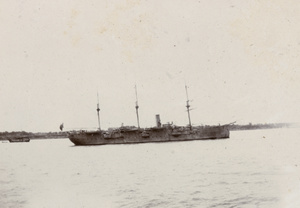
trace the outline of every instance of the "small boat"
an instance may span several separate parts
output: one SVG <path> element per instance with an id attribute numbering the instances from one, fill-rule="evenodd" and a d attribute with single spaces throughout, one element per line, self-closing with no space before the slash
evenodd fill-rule
<path id="1" fill-rule="evenodd" d="M 30 141 L 29 137 L 24 136 L 20 137 L 8 138 L 8 141 L 12 143 L 13 142 L 29 142 Z"/>

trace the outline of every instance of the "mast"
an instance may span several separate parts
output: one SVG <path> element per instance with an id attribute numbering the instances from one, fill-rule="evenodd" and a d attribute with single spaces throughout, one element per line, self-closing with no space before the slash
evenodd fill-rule
<path id="1" fill-rule="evenodd" d="M 138 107 L 139 109 L 138 102 L 137 89 L 136 85 L 135 84 L 135 88 L 136 100 L 136 104 L 135 109 L 136 107 L 136 112 L 137 118 L 138 128 L 140 128 L 139 120 Z"/>
<path id="2" fill-rule="evenodd" d="M 192 128 L 190 116 L 190 111 L 189 107 L 190 109 L 188 94 L 187 87 L 185 84 L 186 95 L 187 99 L 186 104 L 187 111 L 188 113 L 189 125 L 190 131 Z"/>
<path id="3" fill-rule="evenodd" d="M 97 107 L 96 111 L 97 109 L 98 121 L 99 131 L 101 131 L 100 123 L 100 119 L 99 110 L 100 112 L 99 103 L 99 96 L 97 91 Z"/>

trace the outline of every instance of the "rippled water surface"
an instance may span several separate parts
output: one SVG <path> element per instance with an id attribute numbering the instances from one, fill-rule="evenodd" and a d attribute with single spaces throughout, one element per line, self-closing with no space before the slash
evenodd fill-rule
<path id="1" fill-rule="evenodd" d="M 280 129 L 231 132 L 231 138 L 226 140 L 220 140 L 124 145 L 89 146 L 74 146 L 68 139 L 44 140 L 32 140 L 28 143 L 0 143 L 0 207 L 24 207 L 28 208 L 37 207 L 131 207 L 231 207 L 300 207 L 300 129 Z"/>

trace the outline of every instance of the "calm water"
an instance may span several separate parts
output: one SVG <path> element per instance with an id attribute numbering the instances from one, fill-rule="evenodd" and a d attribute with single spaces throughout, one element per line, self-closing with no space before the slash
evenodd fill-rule
<path id="1" fill-rule="evenodd" d="M 231 139 L 225 140 L 143 144 L 133 145 L 117 145 L 77 147 L 72 144 L 68 139 L 46 140 L 32 140 L 28 143 L 0 143 L 0 207 L 24 207 L 28 208 L 37 207 L 142 207 L 249 207 L 300 207 L 300 129 L 275 129 L 271 130 L 239 131 L 231 133 Z"/>

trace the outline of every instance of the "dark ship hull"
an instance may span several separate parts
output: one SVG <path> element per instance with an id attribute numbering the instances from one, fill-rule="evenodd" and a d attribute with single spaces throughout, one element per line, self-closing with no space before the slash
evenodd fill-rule
<path id="1" fill-rule="evenodd" d="M 229 138 L 229 133 L 228 126 L 227 125 L 223 126 L 215 126 L 195 127 L 191 130 L 190 128 L 184 127 L 155 127 L 146 129 L 132 128 L 127 129 L 123 128 L 116 129 L 112 131 L 94 131 L 90 132 L 84 131 L 69 133 L 69 137 L 70 141 L 77 145 L 95 145 L 118 144 L 127 144 L 144 143 L 163 142 L 186 141 L 199 140 L 218 139 L 222 139 Z"/>

